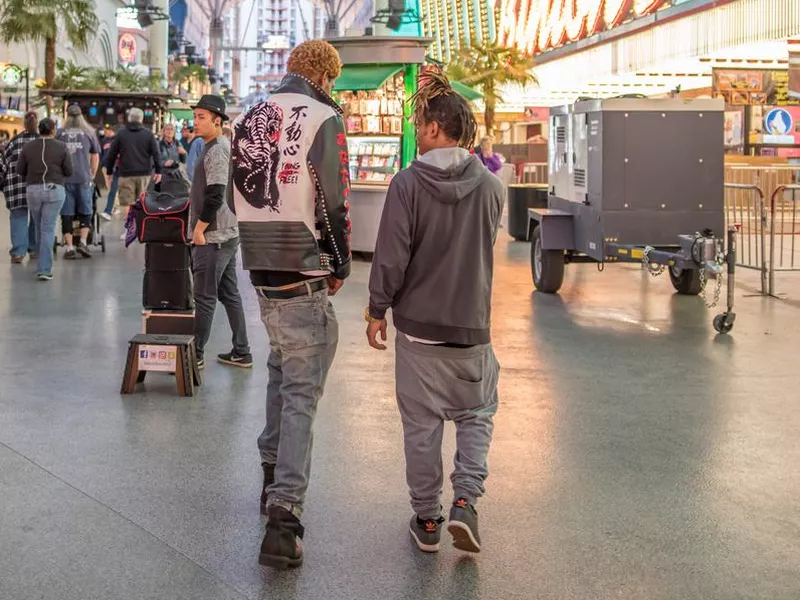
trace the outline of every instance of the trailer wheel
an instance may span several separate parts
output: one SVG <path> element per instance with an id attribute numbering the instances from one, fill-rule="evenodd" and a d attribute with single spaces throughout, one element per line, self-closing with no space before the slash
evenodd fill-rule
<path id="1" fill-rule="evenodd" d="M 558 292 L 563 283 L 565 267 L 563 250 L 548 250 L 542 249 L 540 226 L 536 226 L 532 233 L 531 256 L 531 267 L 534 286 L 539 291 L 545 293 L 554 293 Z"/>
<path id="2" fill-rule="evenodd" d="M 670 266 L 669 271 L 670 279 L 673 286 L 678 293 L 684 295 L 691 295 L 695 296 L 700 294 L 702 287 L 700 275 L 700 271 L 696 269 L 678 269 Z"/>

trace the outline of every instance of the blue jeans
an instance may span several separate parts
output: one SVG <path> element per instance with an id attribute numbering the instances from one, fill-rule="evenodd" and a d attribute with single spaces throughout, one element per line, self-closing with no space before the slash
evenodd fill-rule
<path id="1" fill-rule="evenodd" d="M 118 171 L 115 170 L 112 179 L 109 190 L 105 209 L 104 213 L 111 215 L 113 212 L 116 196 L 119 184 L 119 176 Z"/>
<path id="2" fill-rule="evenodd" d="M 276 465 L 274 484 L 267 489 L 268 505 L 278 504 L 300 517 L 308 486 L 313 440 L 313 424 L 319 400 L 323 394 L 326 378 L 334 358 L 338 342 L 338 324 L 325 289 L 311 295 L 285 300 L 268 299 L 259 295 L 262 320 L 266 326 L 271 345 L 268 367 L 269 376 L 266 405 L 266 426 L 258 440 L 261 462 Z"/>
<path id="3" fill-rule="evenodd" d="M 56 228 L 65 198 L 65 189 L 63 185 L 45 184 L 28 185 L 26 194 L 29 209 L 36 228 L 38 256 L 38 263 L 37 274 L 52 274 L 53 254 L 56 232 Z"/>
<path id="4" fill-rule="evenodd" d="M 13 257 L 23 257 L 29 252 L 36 252 L 37 248 L 35 228 L 34 222 L 32 218 L 29 219 L 29 210 L 25 207 L 21 207 L 10 211 L 9 217 L 10 221 L 10 234 L 12 247 L 9 254 Z"/>

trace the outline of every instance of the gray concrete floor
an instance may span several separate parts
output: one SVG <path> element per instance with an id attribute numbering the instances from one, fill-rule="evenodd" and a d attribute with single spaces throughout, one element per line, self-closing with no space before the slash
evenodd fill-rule
<path id="1" fill-rule="evenodd" d="M 242 285 L 257 365 L 250 373 L 209 363 L 206 384 L 194 399 L 176 398 L 170 378 L 153 375 L 142 394 L 119 396 L 127 340 L 141 329 L 140 299 L 142 248 L 123 250 L 113 234 L 108 254 L 79 262 L 58 261 L 52 284 L 36 283 L 32 265 L 0 265 L 0 363 L 5 371 L 0 389 L 0 598 L 4 600 L 287 599 L 673 599 L 797 599 L 800 595 L 800 412 L 796 360 L 800 326 L 800 275 L 780 274 L 785 301 L 754 296 L 758 274 L 745 272 L 737 292 L 739 318 L 730 337 L 715 336 L 710 323 L 712 315 L 697 299 L 674 296 L 668 281 L 653 279 L 636 267 L 617 265 L 600 274 L 592 265 L 570 267 L 562 294 L 549 297 L 531 293 L 527 244 L 513 243 L 501 232 L 496 254 L 494 340 L 503 371 L 488 493 L 479 508 L 485 551 L 473 558 L 444 545 L 438 556 L 421 555 L 410 543 L 406 528 L 410 512 L 404 480 L 401 428 L 393 397 L 393 354 L 368 350 L 362 335 L 368 264 L 359 263 L 335 303 L 341 323 L 341 344 L 317 422 L 313 473 L 306 513 L 306 563 L 299 571 L 276 573 L 256 564 L 263 523 L 258 510 L 260 475 L 255 440 L 263 424 L 267 342 L 250 285 Z M 208 355 L 230 349 L 224 314 L 220 311 Z M 454 451 L 451 431 L 445 452 Z"/>

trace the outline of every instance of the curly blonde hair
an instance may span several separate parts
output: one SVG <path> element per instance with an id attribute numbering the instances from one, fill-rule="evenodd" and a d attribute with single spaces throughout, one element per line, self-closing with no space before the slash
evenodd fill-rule
<path id="1" fill-rule="evenodd" d="M 311 40 L 299 44 L 291 53 L 287 65 L 287 72 L 307 77 L 313 81 L 324 75 L 333 81 L 341 74 L 342 62 L 336 49 L 326 41 L 320 40 Z"/>

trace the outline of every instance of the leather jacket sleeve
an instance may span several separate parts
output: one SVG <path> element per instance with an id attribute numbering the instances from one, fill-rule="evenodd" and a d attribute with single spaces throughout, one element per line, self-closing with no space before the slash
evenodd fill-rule
<path id="1" fill-rule="evenodd" d="M 316 184 L 316 205 L 317 219 L 322 231 L 322 250 L 332 257 L 332 272 L 337 279 L 344 279 L 349 275 L 351 258 L 349 203 L 350 186 L 349 163 L 344 123 L 338 114 L 329 118 L 320 126 L 308 156 L 308 165 Z"/>

